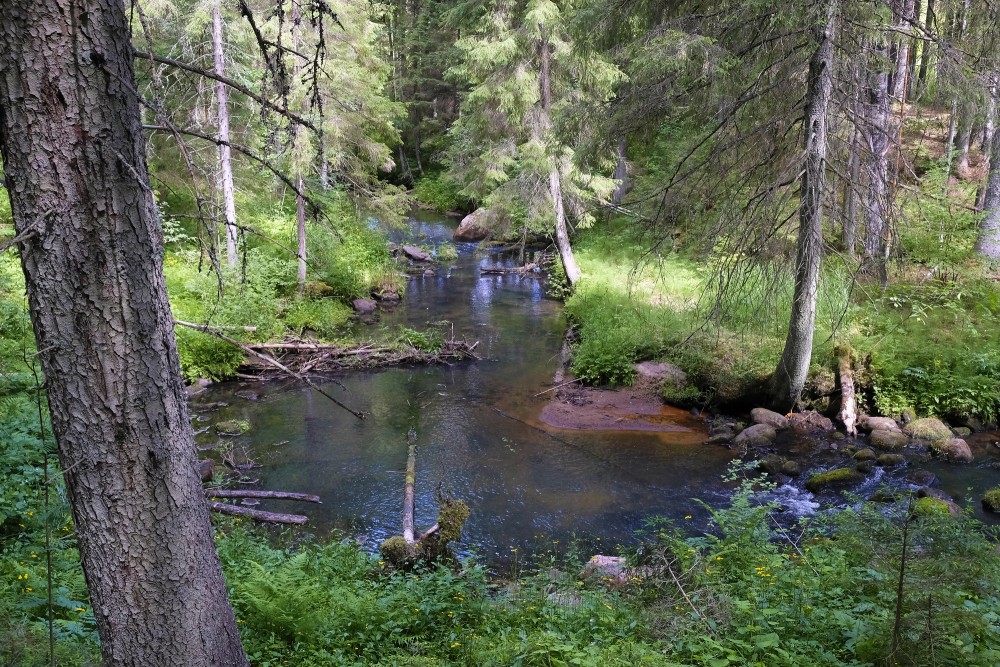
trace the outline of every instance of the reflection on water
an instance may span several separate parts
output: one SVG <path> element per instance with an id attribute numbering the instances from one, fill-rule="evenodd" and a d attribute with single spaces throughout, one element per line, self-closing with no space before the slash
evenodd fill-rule
<path id="1" fill-rule="evenodd" d="M 417 432 L 417 527 L 428 527 L 436 520 L 436 488 L 468 502 L 472 510 L 462 549 L 502 562 L 516 547 L 523 551 L 556 541 L 564 546 L 575 536 L 593 546 L 629 542 L 648 516 L 663 515 L 684 523 L 687 515 L 704 518 L 704 511 L 692 499 L 718 500 L 724 490 L 719 480 L 731 455 L 722 448 L 672 443 L 668 433 L 544 431 L 534 424 L 547 396 L 533 396 L 549 386 L 558 364 L 565 324 L 559 303 L 545 298 L 543 280 L 537 276 L 479 276 L 478 265 L 498 260 L 476 257 L 473 245 L 462 245 L 456 265 L 433 276 L 418 276 L 408 282 L 404 304 L 394 313 L 382 314 L 379 326 L 403 325 L 418 328 L 447 319 L 456 336 L 478 341 L 482 361 L 445 366 L 404 368 L 346 374 L 324 389 L 371 416 L 361 422 L 311 390 L 285 382 L 259 386 L 265 396 L 255 403 L 235 397 L 239 383 L 222 384 L 198 398 L 198 402 L 228 401 L 217 418 L 246 418 L 254 429 L 239 440 L 264 467 L 258 471 L 264 488 L 314 493 L 324 498 L 321 507 L 274 502 L 264 509 L 307 513 L 316 532 L 336 529 L 366 538 L 373 547 L 389 535 L 399 533 L 407 430 Z M 422 214 L 414 224 L 422 243 L 436 244 L 450 240 L 454 223 Z M 201 437 L 205 445 L 216 440 L 209 432 Z"/>

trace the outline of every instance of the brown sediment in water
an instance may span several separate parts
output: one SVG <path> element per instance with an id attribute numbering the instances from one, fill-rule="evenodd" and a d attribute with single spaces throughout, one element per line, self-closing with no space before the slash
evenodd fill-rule
<path id="1" fill-rule="evenodd" d="M 545 425 L 560 429 L 596 431 L 639 431 L 671 434 L 670 441 L 679 444 L 702 444 L 708 437 L 706 424 L 685 410 L 664 405 L 658 395 L 641 386 L 615 389 L 602 389 L 573 386 L 562 389 L 543 407 L 539 419 Z"/>

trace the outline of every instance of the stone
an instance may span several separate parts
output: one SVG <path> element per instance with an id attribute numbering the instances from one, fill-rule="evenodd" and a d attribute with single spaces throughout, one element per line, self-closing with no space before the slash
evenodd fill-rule
<path id="1" fill-rule="evenodd" d="M 433 269 L 429 268 L 428 268 L 424 270 L 423 275 L 427 277 L 432 277 L 436 275 L 436 273 Z"/>
<path id="2" fill-rule="evenodd" d="M 944 491 L 927 486 L 917 489 L 916 496 L 919 498 L 934 498 L 949 501 L 953 499 Z"/>
<path id="3" fill-rule="evenodd" d="M 776 412 L 760 407 L 751 410 L 751 419 L 754 424 L 765 424 L 770 426 L 777 430 L 783 430 L 789 427 L 788 419 L 784 416 Z"/>
<path id="4" fill-rule="evenodd" d="M 215 425 L 216 432 L 220 435 L 233 436 L 242 435 L 250 431 L 251 427 L 250 423 L 246 420 L 238 419 L 219 421 Z"/>
<path id="5" fill-rule="evenodd" d="M 433 258 L 429 253 L 418 247 L 410 245 L 402 245 L 401 249 L 404 255 L 408 258 L 416 262 L 432 262 Z"/>
<path id="6" fill-rule="evenodd" d="M 706 442 L 706 444 L 718 445 L 721 444 L 728 444 L 733 439 L 733 435 L 731 431 L 727 433 L 718 433 L 710 437 Z"/>
<path id="7" fill-rule="evenodd" d="M 879 429 L 874 429 L 869 436 L 869 441 L 870 445 L 879 449 L 894 451 L 902 448 L 909 442 L 909 438 L 901 432 Z"/>
<path id="8" fill-rule="evenodd" d="M 772 426 L 765 424 L 756 424 L 743 430 L 733 439 L 732 444 L 733 448 L 744 454 L 749 446 L 757 447 L 766 445 L 772 442 L 776 436 L 776 431 Z"/>
<path id="9" fill-rule="evenodd" d="M 260 399 L 262 395 L 258 392 L 253 390 L 237 390 L 234 395 L 239 398 L 250 401 L 256 401 Z"/>
<path id="10" fill-rule="evenodd" d="M 210 459 L 207 459 L 198 461 L 197 467 L 201 481 L 204 483 L 211 482 L 215 475 L 215 463 Z"/>
<path id="11" fill-rule="evenodd" d="M 828 488 L 848 486 L 859 483 L 864 480 L 864 475 L 852 468 L 838 468 L 826 472 L 813 474 L 805 484 L 807 490 L 816 493 Z"/>
<path id="12" fill-rule="evenodd" d="M 758 461 L 757 465 L 758 469 L 769 474 L 774 475 L 780 473 L 783 467 L 784 459 L 776 454 L 771 454 Z"/>
<path id="13" fill-rule="evenodd" d="M 930 518 L 934 517 L 957 518 L 961 516 L 961 510 L 959 506 L 952 501 L 931 497 L 922 497 L 913 503 L 913 515 L 917 517 L 925 517 Z"/>
<path id="14" fill-rule="evenodd" d="M 365 315 L 374 313 L 377 307 L 376 302 L 368 299 L 357 298 L 352 301 L 352 308 L 359 314 Z"/>
<path id="15" fill-rule="evenodd" d="M 876 460 L 876 465 L 883 467 L 891 467 L 901 465 L 905 463 L 905 457 L 900 454 L 881 454 Z"/>
<path id="16" fill-rule="evenodd" d="M 969 446 L 966 441 L 960 438 L 950 438 L 946 440 L 936 440 L 931 442 L 930 446 L 930 450 L 933 455 L 944 460 L 955 462 L 971 462 L 973 459 L 973 455 Z"/>
<path id="17" fill-rule="evenodd" d="M 883 430 L 887 431 L 900 432 L 900 428 L 896 421 L 890 417 L 872 416 L 863 415 L 858 421 L 858 429 L 868 432 L 876 430 Z"/>
<path id="18" fill-rule="evenodd" d="M 786 460 L 782 466 L 781 473 L 791 477 L 798 477 L 801 473 L 801 468 L 798 462 L 790 460 Z"/>
<path id="19" fill-rule="evenodd" d="M 906 481 L 916 486 L 927 487 L 935 485 L 939 483 L 939 480 L 935 474 L 926 470 L 915 470 L 906 476 Z"/>
<path id="20" fill-rule="evenodd" d="M 972 435 L 972 430 L 967 427 L 962 426 L 952 429 L 957 437 L 965 439 Z"/>
<path id="21" fill-rule="evenodd" d="M 870 474 L 874 470 L 875 466 L 873 460 L 865 460 L 863 461 L 859 461 L 855 466 L 855 470 L 863 474 Z"/>
<path id="22" fill-rule="evenodd" d="M 869 498 L 870 501 L 882 503 L 895 502 L 897 499 L 897 495 L 889 489 L 879 489 L 872 494 Z"/>
<path id="23" fill-rule="evenodd" d="M 813 431 L 817 430 L 824 431 L 835 431 L 833 423 L 830 419 L 813 410 L 805 411 L 791 414 L 788 418 L 789 423 L 792 428 L 802 431 Z"/>
<path id="24" fill-rule="evenodd" d="M 627 582 L 628 576 L 625 557 L 594 555 L 586 564 L 580 574 L 580 578 L 586 580 L 599 580 L 613 586 L 622 585 Z"/>
<path id="25" fill-rule="evenodd" d="M 929 417 L 915 420 L 905 424 L 902 430 L 903 433 L 913 438 L 925 440 L 940 440 L 954 437 L 950 428 L 939 419 L 933 417 Z"/>
<path id="26" fill-rule="evenodd" d="M 989 490 L 985 493 L 981 501 L 983 508 L 987 511 L 994 513 L 1000 513 L 1000 487 Z"/>
<path id="27" fill-rule="evenodd" d="M 877 459 L 877 455 L 872 449 L 868 448 L 864 448 L 854 453 L 854 459 L 857 461 L 869 461 Z"/>
<path id="28" fill-rule="evenodd" d="M 900 421 L 904 424 L 908 424 L 917 420 L 916 412 L 911 408 L 905 408 L 901 413 Z"/>
<path id="29" fill-rule="evenodd" d="M 487 209 L 480 208 L 463 218 L 458 227 L 453 234 L 454 241 L 471 242 L 478 242 L 488 237 L 491 214 Z"/>

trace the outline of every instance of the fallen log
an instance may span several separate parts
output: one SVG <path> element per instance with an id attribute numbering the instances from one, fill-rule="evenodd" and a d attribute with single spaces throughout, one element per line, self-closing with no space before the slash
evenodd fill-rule
<path id="1" fill-rule="evenodd" d="M 847 434 L 853 436 L 857 435 L 856 423 L 857 419 L 857 407 L 853 371 L 853 351 L 848 345 L 836 345 L 835 350 L 835 355 L 838 360 L 839 378 L 841 389 L 841 409 L 836 417 L 844 424 Z"/>
<path id="2" fill-rule="evenodd" d="M 408 452 L 406 473 L 404 487 L 402 529 L 403 538 L 410 544 L 414 544 L 414 507 L 415 503 L 414 496 L 415 474 L 415 447 L 416 433 L 411 429 L 408 434 Z"/>
<path id="3" fill-rule="evenodd" d="M 530 263 L 520 267 L 484 267 L 480 268 L 480 273 L 489 275 L 494 274 L 504 275 L 505 274 L 514 274 L 525 275 L 532 272 L 539 267 L 534 263 Z"/>
<path id="4" fill-rule="evenodd" d="M 213 498 L 248 498 L 271 499 L 284 499 L 321 504 L 321 500 L 319 496 L 310 494 L 291 492 L 253 489 L 205 489 L 205 496 Z"/>
<path id="5" fill-rule="evenodd" d="M 299 525 L 305 524 L 309 518 L 303 515 L 275 513 L 243 507 L 220 502 L 209 502 L 210 509 L 219 513 L 244 517 L 263 522 Z"/>

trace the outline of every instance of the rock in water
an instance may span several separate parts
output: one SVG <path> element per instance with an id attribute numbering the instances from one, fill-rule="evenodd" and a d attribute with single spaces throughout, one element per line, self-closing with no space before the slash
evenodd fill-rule
<path id="1" fill-rule="evenodd" d="M 454 241 L 471 242 L 475 242 L 483 240 L 488 236 L 490 212 L 484 208 L 480 208 L 475 211 L 464 218 L 453 234 Z"/>
<path id="2" fill-rule="evenodd" d="M 409 245 L 403 245 L 401 248 L 402 252 L 410 259 L 416 262 L 432 262 L 433 258 L 430 254 L 418 247 Z"/>
<path id="3" fill-rule="evenodd" d="M 936 440 L 931 443 L 930 448 L 932 454 L 947 461 L 960 462 L 972 462 L 973 456 L 970 448 L 964 439 L 957 438 L 951 438 L 944 440 Z"/>
<path id="4" fill-rule="evenodd" d="M 751 419 L 756 424 L 766 424 L 772 427 L 776 430 L 783 430 L 789 427 L 788 419 L 784 416 L 776 412 L 763 408 L 759 407 L 751 410 Z"/>
<path id="5" fill-rule="evenodd" d="M 355 312 L 364 315 L 374 313 L 378 305 L 372 300 L 357 298 L 352 301 L 352 305 Z"/>
<path id="6" fill-rule="evenodd" d="M 954 437 L 950 428 L 937 418 L 930 417 L 915 420 L 908 423 L 903 427 L 903 433 L 913 438 L 925 440 L 942 440 Z"/>

